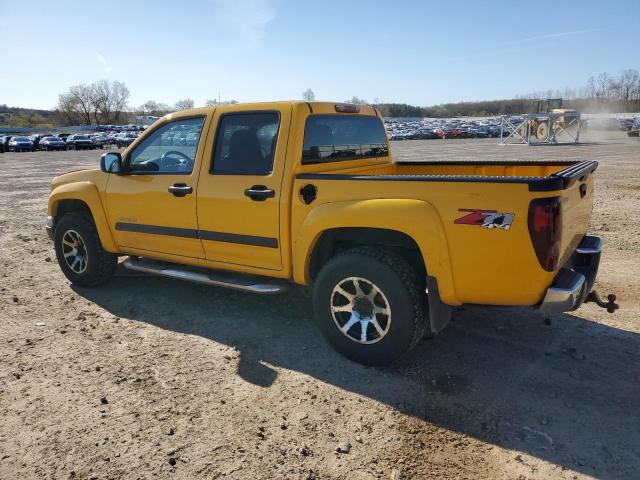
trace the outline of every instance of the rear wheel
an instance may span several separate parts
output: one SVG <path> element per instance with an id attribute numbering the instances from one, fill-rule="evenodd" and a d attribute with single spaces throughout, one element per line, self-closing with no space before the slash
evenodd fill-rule
<path id="1" fill-rule="evenodd" d="M 342 355 L 354 361 L 368 365 L 381 366 L 390 364 L 411 350 L 424 335 L 427 329 L 427 304 L 424 283 L 404 259 L 390 251 L 375 247 L 359 247 L 340 254 L 332 259 L 322 268 L 314 284 L 313 301 L 316 324 L 329 343 Z"/>
<path id="2" fill-rule="evenodd" d="M 54 243 L 57 259 L 61 269 L 66 277 L 74 284 L 81 286 L 98 286 L 108 281 L 114 273 L 117 266 L 117 255 L 105 251 L 102 246 L 92 218 L 86 214 L 79 213 L 64 216 L 56 223 L 54 238 Z"/>

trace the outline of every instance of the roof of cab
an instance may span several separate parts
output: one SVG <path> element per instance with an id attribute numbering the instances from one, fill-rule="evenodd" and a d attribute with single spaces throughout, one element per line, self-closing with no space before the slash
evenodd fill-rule
<path id="1" fill-rule="evenodd" d="M 244 111 L 251 110 L 265 110 L 272 108 L 280 107 L 287 105 L 294 107 L 302 105 L 306 105 L 309 109 L 311 113 L 321 113 L 326 114 L 331 113 L 336 114 L 336 105 L 348 105 L 347 103 L 341 102 L 328 102 L 296 100 L 291 100 L 287 101 L 259 102 L 224 104 L 191 109 L 170 113 L 165 117 L 172 118 L 212 113 L 215 109 L 232 110 L 239 109 Z M 361 114 L 378 115 L 376 108 L 366 105 L 358 105 Z"/>

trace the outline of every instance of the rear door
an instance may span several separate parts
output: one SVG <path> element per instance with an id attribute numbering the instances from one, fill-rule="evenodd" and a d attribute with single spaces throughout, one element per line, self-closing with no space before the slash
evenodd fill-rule
<path id="1" fill-rule="evenodd" d="M 280 201 L 287 201 L 282 196 L 282 183 L 291 114 L 291 105 L 285 104 L 262 110 L 234 106 L 233 111 L 217 110 L 213 120 L 206 150 L 212 153 L 211 157 L 203 159 L 198 188 L 197 203 L 200 235 L 206 258 L 213 261 L 242 265 L 272 270 L 282 270 L 280 236 Z"/>

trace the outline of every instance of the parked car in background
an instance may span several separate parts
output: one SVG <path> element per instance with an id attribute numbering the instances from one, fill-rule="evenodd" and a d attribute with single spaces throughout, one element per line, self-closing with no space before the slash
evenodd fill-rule
<path id="1" fill-rule="evenodd" d="M 487 128 L 490 137 L 499 137 L 501 133 L 501 131 L 500 127 L 493 125 L 492 125 Z"/>
<path id="2" fill-rule="evenodd" d="M 33 134 L 28 137 L 32 142 L 35 150 L 39 150 L 40 148 L 40 141 L 44 138 L 49 136 L 53 136 L 53 134 L 51 133 L 46 133 L 44 134 Z"/>
<path id="3" fill-rule="evenodd" d="M 105 134 L 103 133 L 98 133 L 100 134 L 95 134 L 90 136 L 91 139 L 94 144 L 95 147 L 98 148 L 103 149 L 105 145 L 109 145 L 110 143 L 109 137 Z"/>
<path id="4" fill-rule="evenodd" d="M 622 118 L 620 119 L 619 120 L 619 126 L 620 130 L 627 131 L 629 131 L 632 127 L 634 123 L 635 118 Z"/>
<path id="5" fill-rule="evenodd" d="M 66 144 L 67 139 L 72 135 L 68 133 L 60 133 L 56 135 L 58 136 L 57 137 L 61 138 L 65 143 Z"/>
<path id="6" fill-rule="evenodd" d="M 640 117 L 637 117 L 632 124 L 630 128 L 627 132 L 628 137 L 639 137 L 640 135 Z"/>
<path id="7" fill-rule="evenodd" d="M 427 128 L 422 128 L 418 130 L 418 134 L 420 139 L 434 139 L 438 136 L 434 133 L 433 129 Z"/>
<path id="8" fill-rule="evenodd" d="M 11 139 L 8 143 L 8 151 L 18 152 L 21 151 L 30 151 L 30 152 L 34 151 L 34 145 L 32 141 L 27 137 L 18 136 L 16 137 L 11 137 Z"/>
<path id="9" fill-rule="evenodd" d="M 0 152 L 4 153 L 4 152 L 8 151 L 8 143 L 11 137 L 7 136 L 0 136 Z"/>
<path id="10" fill-rule="evenodd" d="M 137 137 L 137 134 L 132 132 L 127 132 L 117 137 L 116 138 L 116 146 L 119 148 L 126 147 L 130 145 Z"/>
<path id="11" fill-rule="evenodd" d="M 487 138 L 490 136 L 487 128 L 481 127 L 477 127 L 470 129 L 469 133 L 475 138 Z"/>
<path id="12" fill-rule="evenodd" d="M 39 146 L 40 150 L 50 151 L 53 150 L 66 150 L 66 143 L 60 138 L 56 136 L 48 136 L 40 139 Z"/>
<path id="13" fill-rule="evenodd" d="M 66 140 L 66 146 L 68 150 L 71 149 L 79 150 L 80 149 L 94 149 L 96 148 L 94 144 L 88 135 L 80 135 L 74 134 L 76 135 L 70 135 Z"/>
<path id="14" fill-rule="evenodd" d="M 455 128 L 452 130 L 452 134 L 453 138 L 465 138 L 469 136 L 469 130 L 465 128 Z"/>

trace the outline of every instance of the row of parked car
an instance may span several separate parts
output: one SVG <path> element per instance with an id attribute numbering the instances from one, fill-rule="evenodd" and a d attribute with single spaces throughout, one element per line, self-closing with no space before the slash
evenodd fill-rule
<path id="1" fill-rule="evenodd" d="M 63 150 L 98 149 L 109 148 L 113 146 L 120 148 L 130 145 L 139 135 L 141 131 L 135 130 L 127 130 L 129 131 L 107 132 L 100 132 L 92 134 L 69 134 L 61 133 L 56 135 L 52 134 L 36 134 L 28 136 L 0 136 L 0 152 L 22 152 L 27 151 L 32 152 L 38 150 L 46 151 Z"/>
<path id="2" fill-rule="evenodd" d="M 451 138 L 479 138 L 500 137 L 500 126 L 497 120 L 491 119 L 480 120 L 458 119 L 450 119 L 442 120 L 428 119 L 407 121 L 393 120 L 385 120 L 385 124 L 390 140 L 438 139 Z"/>
<path id="3" fill-rule="evenodd" d="M 385 119 L 385 125 L 391 140 L 400 140 L 458 138 L 481 138 L 500 137 L 500 120 L 495 118 L 477 119 L 439 119 L 403 120 Z M 603 118 L 581 119 L 581 128 L 599 130 L 619 130 L 626 131 L 628 136 L 638 136 L 640 131 L 640 117 L 626 117 L 620 118 L 611 117 Z M 514 125 L 520 124 L 523 120 L 522 116 L 514 115 L 508 119 Z"/>

